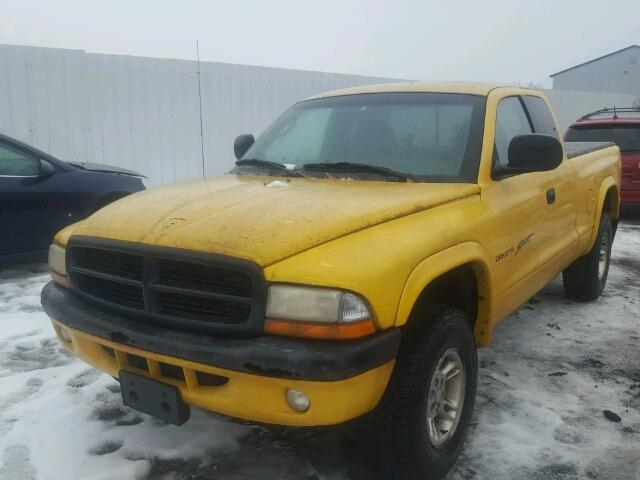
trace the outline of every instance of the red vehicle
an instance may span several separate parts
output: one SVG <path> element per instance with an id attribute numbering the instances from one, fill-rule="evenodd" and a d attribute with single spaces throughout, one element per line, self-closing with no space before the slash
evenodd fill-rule
<path id="1" fill-rule="evenodd" d="M 640 106 L 630 108 L 607 108 L 585 115 L 570 126 L 565 135 L 565 141 L 578 142 L 604 141 L 616 143 L 621 150 L 622 167 L 621 204 L 640 206 Z"/>

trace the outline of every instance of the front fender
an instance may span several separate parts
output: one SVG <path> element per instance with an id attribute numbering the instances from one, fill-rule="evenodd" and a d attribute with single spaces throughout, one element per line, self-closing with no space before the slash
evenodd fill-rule
<path id="1" fill-rule="evenodd" d="M 430 256 L 417 265 L 408 278 L 401 296 L 397 312 L 395 326 L 403 326 L 408 320 L 412 310 L 422 292 L 429 284 L 442 275 L 458 267 L 465 265 L 470 265 L 475 273 L 478 287 L 478 316 L 475 326 L 474 332 L 478 345 L 485 346 L 490 342 L 492 330 L 492 289 L 489 257 L 481 245 L 475 242 L 465 242 L 448 248 Z"/>
<path id="2" fill-rule="evenodd" d="M 78 226 L 83 222 L 79 221 L 65 227 L 59 231 L 55 234 L 54 241 L 61 246 L 66 247 L 67 243 L 68 243 L 69 239 Z"/>

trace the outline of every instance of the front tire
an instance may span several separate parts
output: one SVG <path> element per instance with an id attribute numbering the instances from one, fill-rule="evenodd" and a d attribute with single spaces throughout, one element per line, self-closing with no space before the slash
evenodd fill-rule
<path id="1" fill-rule="evenodd" d="M 599 297 L 605 286 L 609 270 L 613 237 L 613 230 L 611 222 L 606 213 L 603 213 L 599 225 L 598 234 L 591 250 L 585 255 L 579 258 L 563 271 L 563 286 L 568 297 L 581 301 L 593 301 Z"/>
<path id="2" fill-rule="evenodd" d="M 419 328 L 406 332 L 392 377 L 381 403 L 375 413 L 375 457 L 379 478 L 386 480 L 442 479 L 453 466 L 462 448 L 473 410 L 477 385 L 477 353 L 474 336 L 467 320 L 462 312 L 456 309 L 445 309 Z"/>

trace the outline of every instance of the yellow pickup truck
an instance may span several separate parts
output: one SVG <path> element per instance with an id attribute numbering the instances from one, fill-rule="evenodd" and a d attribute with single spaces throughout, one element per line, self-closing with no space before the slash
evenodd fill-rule
<path id="1" fill-rule="evenodd" d="M 381 478 L 441 478 L 453 465 L 461 449 L 473 410 L 477 381 L 477 348 L 490 344 L 493 327 L 561 272 L 567 296 L 582 301 L 597 299 L 604 287 L 619 213 L 620 153 L 613 144 L 563 142 L 547 100 L 540 91 L 498 85 L 405 83 L 355 88 L 330 92 L 299 102 L 277 119 L 261 136 L 241 135 L 235 141 L 236 166 L 226 175 L 180 183 L 134 194 L 59 232 L 50 248 L 49 264 L 53 280 L 42 291 L 42 303 L 63 345 L 77 357 L 119 379 L 125 404 L 178 425 L 189 419 L 190 405 L 258 422 L 299 426 L 333 425 L 365 416 Z"/>

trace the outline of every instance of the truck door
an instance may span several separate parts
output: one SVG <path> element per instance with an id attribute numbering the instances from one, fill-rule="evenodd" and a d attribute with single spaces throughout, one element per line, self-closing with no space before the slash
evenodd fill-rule
<path id="1" fill-rule="evenodd" d="M 551 235 L 549 239 L 549 254 L 558 257 L 571 255 L 579 237 L 576 226 L 577 214 L 576 178 L 573 166 L 565 157 L 561 165 L 553 171 L 555 181 L 549 193 L 547 212 L 550 217 L 551 225 Z M 526 94 L 522 99 L 535 133 L 545 134 L 554 136 L 562 143 L 562 138 L 557 129 L 549 108 L 542 98 Z"/>
<path id="2" fill-rule="evenodd" d="M 514 308 L 549 281 L 549 264 L 557 254 L 565 240 L 560 238 L 567 234 L 575 242 L 575 219 L 569 223 L 570 212 L 566 211 L 567 206 L 571 208 L 569 193 L 570 188 L 562 179 L 571 177 L 570 165 L 564 162 L 557 170 L 545 172 L 535 172 L 519 174 L 495 180 L 483 188 L 483 202 L 488 212 L 493 218 L 494 231 L 489 244 L 494 264 L 496 295 L 503 295 Z M 519 96 L 509 96 L 500 100 L 497 106 L 493 165 L 508 166 L 508 147 L 514 136 L 535 133 L 533 125 L 522 100 Z M 566 225 L 560 222 L 560 218 L 566 218 Z M 508 312 L 512 309 L 504 306 Z"/>

